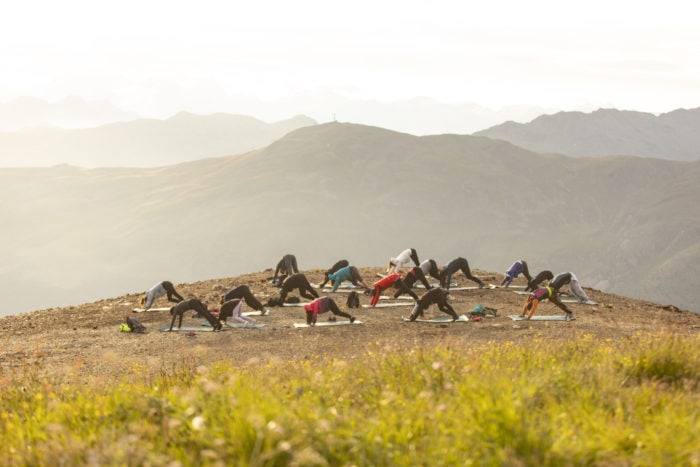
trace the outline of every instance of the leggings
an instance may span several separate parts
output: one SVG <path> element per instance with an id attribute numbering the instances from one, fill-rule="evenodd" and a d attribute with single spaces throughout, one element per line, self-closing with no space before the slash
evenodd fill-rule
<path id="1" fill-rule="evenodd" d="M 537 274 L 533 279 L 528 282 L 528 286 L 525 289 L 525 291 L 534 291 L 539 287 L 542 282 L 550 280 L 554 277 L 551 271 L 545 270 Z"/>
<path id="2" fill-rule="evenodd" d="M 423 272 L 420 267 L 414 267 L 406 274 L 403 280 L 404 284 L 409 288 L 413 287 L 414 283 L 418 280 L 423 284 L 427 291 L 432 288 L 428 282 Z M 394 298 L 397 298 L 404 293 L 402 290 L 398 290 L 394 295 Z"/>
<path id="3" fill-rule="evenodd" d="M 229 316 L 235 321 L 242 323 L 254 323 L 257 321 L 255 319 L 242 315 L 242 310 L 243 302 L 239 299 L 234 299 L 234 300 L 226 302 L 221 308 L 219 315 L 219 319 L 225 322 Z"/>
<path id="4" fill-rule="evenodd" d="M 177 303 L 185 299 L 177 293 L 172 283 L 168 281 L 164 281 L 162 285 L 166 291 L 167 295 L 167 301 Z"/>
<path id="5" fill-rule="evenodd" d="M 281 306 L 284 302 L 288 293 L 297 288 L 301 296 L 308 299 L 312 300 L 319 297 L 318 293 L 312 288 L 308 282 L 306 284 L 296 287 L 287 287 L 283 285 L 282 289 L 280 293 L 280 300 L 279 302 Z"/>
<path id="6" fill-rule="evenodd" d="M 320 284 L 319 288 L 323 288 L 328 282 L 329 281 L 329 277 L 328 276 L 335 273 L 339 270 L 345 267 L 349 266 L 349 262 L 346 260 L 340 260 L 334 264 L 331 268 L 331 269 L 325 272 L 324 275 L 325 276 L 324 281 Z"/>
<path id="7" fill-rule="evenodd" d="M 455 272 L 461 270 L 467 278 L 479 284 L 481 286 L 485 285 L 480 279 L 472 275 L 467 259 L 459 258 L 449 263 L 441 273 L 441 287 L 449 290 L 452 276 Z"/>
<path id="8" fill-rule="evenodd" d="M 409 288 L 406 285 L 400 277 L 393 283 L 393 287 L 397 288 L 401 292 L 410 295 L 414 300 L 418 301 L 419 299 L 417 295 Z M 371 306 L 375 307 L 383 290 L 380 286 L 375 286 L 374 294 L 371 300 Z"/>
<path id="9" fill-rule="evenodd" d="M 350 319 L 352 316 L 349 314 L 342 311 L 337 305 L 334 300 L 330 299 L 328 300 L 329 310 L 327 310 L 331 312 L 335 315 L 343 317 Z M 314 315 L 313 311 L 307 311 L 306 314 L 307 320 L 307 324 L 312 324 L 310 323 L 315 322 Z"/>
<path id="10" fill-rule="evenodd" d="M 221 299 L 222 304 L 228 301 L 235 299 L 243 299 L 248 306 L 257 311 L 263 311 L 264 308 L 261 302 L 255 298 L 250 289 L 247 285 L 241 285 L 226 293 Z"/>

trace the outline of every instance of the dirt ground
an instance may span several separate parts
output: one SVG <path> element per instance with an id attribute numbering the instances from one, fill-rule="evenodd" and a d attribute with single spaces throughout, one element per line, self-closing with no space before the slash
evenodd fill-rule
<path id="1" fill-rule="evenodd" d="M 156 374 L 171 371 L 179 365 L 207 365 L 219 360 L 227 360 L 238 366 L 260 364 L 271 360 L 292 361 L 316 356 L 352 360 L 372 349 L 391 353 L 438 345 L 467 350 L 476 346 L 507 341 L 526 343 L 534 338 L 574 340 L 585 334 L 614 339 L 624 339 L 641 330 L 691 334 L 700 333 L 700 315 L 672 307 L 605 293 L 584 287 L 591 300 L 598 302 L 598 306 L 569 304 L 577 319 L 570 322 L 515 322 L 507 317 L 521 311 L 525 297 L 514 293 L 515 288 L 454 291 L 452 305 L 459 314 L 467 314 L 478 303 L 498 309 L 498 316 L 477 322 L 433 323 L 405 323 L 400 318 L 409 314 L 412 307 L 364 308 L 349 311 L 364 324 L 295 329 L 293 323 L 306 321 L 302 307 L 268 307 L 270 314 L 255 319 L 266 327 L 258 329 L 227 329 L 223 332 L 159 332 L 160 327 L 171 324 L 168 311 L 131 312 L 143 291 L 68 308 L 56 308 L 0 318 L 0 377 L 30 366 L 52 374 L 109 379 L 125 375 L 137 368 Z M 212 308 L 218 308 L 219 296 L 235 286 L 246 283 L 262 302 L 279 291 L 266 280 L 273 272 L 269 270 L 235 277 L 203 281 L 190 284 L 176 284 L 177 291 L 186 298 L 200 298 Z M 129 316 L 135 316 L 149 331 L 144 334 L 120 332 L 120 325 Z M 491 284 L 499 284 L 504 275 L 475 270 L 474 274 Z M 360 268 L 363 277 L 371 285 L 382 268 Z M 546 302 L 540 305 L 537 315 L 563 314 L 553 305 Z M 323 280 L 322 270 L 304 271 L 312 284 Z M 186 314 L 183 325 L 199 326 L 205 320 Z M 460 272 L 452 277 L 458 286 L 474 286 Z M 426 312 L 426 318 L 446 316 L 434 306 Z M 347 293 L 330 294 L 343 309 Z M 169 307 L 164 296 L 155 302 L 154 307 Z M 369 296 L 360 295 L 361 304 L 369 304 Z M 525 285 L 524 279 L 519 278 L 512 285 Z M 319 315 L 319 321 L 326 320 L 328 315 Z M 420 297 L 423 289 L 414 289 Z"/>

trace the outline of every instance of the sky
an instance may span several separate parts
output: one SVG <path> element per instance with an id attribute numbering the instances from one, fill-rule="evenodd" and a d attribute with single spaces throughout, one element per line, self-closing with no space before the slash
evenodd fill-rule
<path id="1" fill-rule="evenodd" d="M 0 102 L 27 95 L 55 101 L 71 94 L 90 99 L 107 99 L 116 106 L 148 116 L 161 116 L 181 107 L 212 110 L 234 96 L 268 101 L 319 92 L 337 93 L 350 98 L 390 101 L 426 96 L 447 103 L 471 102 L 494 110 L 508 106 L 528 105 L 568 110 L 604 107 L 659 113 L 681 108 L 700 107 L 700 39 L 695 2 L 670 0 L 664 2 L 593 0 L 585 2 L 495 0 L 490 2 L 357 0 L 353 2 L 260 0 L 253 2 L 200 0 L 196 2 L 149 0 L 96 1 L 92 0 L 26 0 L 6 5 L 0 19 Z"/>

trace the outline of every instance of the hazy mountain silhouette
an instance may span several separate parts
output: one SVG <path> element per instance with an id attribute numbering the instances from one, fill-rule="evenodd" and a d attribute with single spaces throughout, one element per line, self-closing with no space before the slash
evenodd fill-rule
<path id="1" fill-rule="evenodd" d="M 526 258 L 533 270 L 574 271 L 585 286 L 698 310 L 698 288 L 689 279 L 700 273 L 699 162 L 681 162 L 631 157 L 578 158 L 539 154 L 484 137 L 449 135 L 419 137 L 356 124 L 332 123 L 297 129 L 269 146 L 245 154 L 148 169 L 83 169 L 67 166 L 38 169 L 0 169 L 3 227 L 0 240 L 6 251 L 0 273 L 6 313 L 93 300 L 146 289 L 162 279 L 180 282 L 230 276 L 272 267 L 284 253 L 296 253 L 301 269 L 327 267 L 341 257 L 361 266 L 382 265 L 391 256 L 408 247 L 416 248 L 422 258 L 432 257 L 443 264 L 458 256 L 466 256 L 473 268 L 503 272 L 515 259 Z"/>
<path id="2" fill-rule="evenodd" d="M 0 164 L 4 166 L 48 166 L 65 163 L 85 167 L 112 167 L 116 166 L 149 167 L 172 164 L 209 157 L 240 153 L 268 145 L 293 129 L 315 124 L 309 117 L 300 116 L 273 123 L 266 123 L 251 117 L 226 114 L 198 115 L 182 112 L 165 120 L 145 119 L 109 124 L 89 129 L 64 129 L 53 127 L 32 128 L 14 132 L 0 133 Z"/>
<path id="3" fill-rule="evenodd" d="M 93 127 L 113 122 L 134 120 L 139 118 L 138 113 L 121 110 L 106 100 L 89 101 L 77 96 L 72 95 L 54 102 L 49 102 L 41 99 L 30 97 L 21 97 L 4 102 L 0 102 L 0 131 L 13 131 L 29 127 L 44 126 L 57 126 L 65 128 L 78 128 Z"/>
<path id="4" fill-rule="evenodd" d="M 509 122 L 475 133 L 475 135 L 501 139 L 537 152 L 566 154 L 576 156 L 629 155 L 675 160 L 700 160 L 700 108 L 690 110 L 680 109 L 657 116 L 647 113 L 609 109 L 601 109 L 591 113 L 573 112 L 562 112 L 551 115 L 543 115 L 526 124 Z"/>

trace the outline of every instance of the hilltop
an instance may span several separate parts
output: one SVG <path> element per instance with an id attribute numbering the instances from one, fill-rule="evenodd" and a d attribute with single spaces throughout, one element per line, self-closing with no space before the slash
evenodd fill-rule
<path id="1" fill-rule="evenodd" d="M 700 275 L 700 161 L 684 162 L 632 157 L 577 158 L 532 152 L 503 141 L 482 137 L 454 135 L 420 137 L 362 125 L 335 122 L 296 129 L 263 149 L 241 154 L 149 169 L 84 169 L 68 166 L 39 169 L 0 169 L 0 195 L 5 223 L 0 233 L 0 243 L 6 247 L 0 281 L 5 288 L 3 315 L 94 300 L 146 287 L 162 276 L 179 283 L 235 275 L 272 266 L 285 251 L 297 254 L 302 269 L 319 268 L 347 255 L 356 264 L 382 264 L 389 255 L 409 246 L 443 264 L 460 255 L 468 259 L 473 268 L 503 272 L 515 259 L 525 258 L 535 270 L 574 271 L 584 284 L 601 290 L 700 311 L 697 286 L 684 278 Z"/>
<path id="2" fill-rule="evenodd" d="M 291 324 L 303 321 L 303 312 L 297 307 L 269 307 L 270 315 L 257 319 L 268 326 L 261 329 L 230 329 L 220 333 L 197 333 L 193 338 L 183 333 L 162 333 L 158 328 L 170 323 L 170 315 L 162 310 L 136 314 L 130 312 L 138 301 L 140 293 L 133 293 L 68 308 L 56 308 L 0 318 L 0 339 L 3 343 L 0 359 L 0 374 L 26 366 L 55 374 L 107 378 L 126 375 L 136 364 L 154 373 L 175 370 L 182 361 L 191 364 L 209 364 L 219 360 L 230 360 L 236 365 L 258 364 L 269 360 L 296 361 L 315 356 L 326 358 L 352 359 L 372 350 L 399 352 L 432 346 L 448 346 L 459 349 L 508 341 L 526 344 L 534 339 L 577 340 L 589 334 L 602 338 L 619 339 L 631 338 L 638 332 L 663 330 L 673 333 L 696 335 L 700 329 L 700 315 L 680 310 L 674 306 L 643 301 L 586 288 L 587 294 L 601 306 L 570 304 L 578 320 L 570 322 L 513 322 L 506 316 L 520 312 L 524 298 L 509 289 L 489 289 L 451 292 L 454 298 L 452 305 L 459 314 L 465 314 L 479 303 L 498 309 L 498 317 L 476 322 L 443 324 L 402 322 L 401 317 L 411 312 L 409 307 L 352 310 L 363 323 L 359 325 L 296 330 Z M 244 283 L 262 300 L 279 291 L 265 280 L 272 275 L 269 270 L 239 276 L 175 285 L 184 298 L 196 297 L 208 301 L 210 308 L 217 307 L 219 292 Z M 147 334 L 122 333 L 118 328 L 127 316 L 135 316 L 149 329 Z M 487 282 L 498 284 L 504 275 L 475 270 L 475 274 Z M 360 268 L 363 276 L 370 284 L 381 267 Z M 538 314 L 560 314 L 559 309 L 545 302 L 539 307 Z M 322 269 L 304 271 L 312 283 L 322 279 Z M 452 278 L 459 285 L 471 285 L 460 272 Z M 330 294 L 339 304 L 344 304 L 346 293 Z M 188 317 L 182 323 L 197 325 L 205 320 Z M 432 306 L 425 317 L 442 316 L 441 312 Z M 155 306 L 168 306 L 162 297 Z M 362 295 L 361 302 L 368 303 L 368 297 Z M 524 284 L 521 277 L 513 285 Z M 420 297 L 423 291 L 415 289 Z"/>

